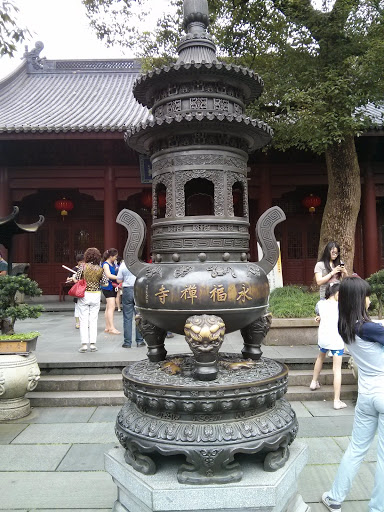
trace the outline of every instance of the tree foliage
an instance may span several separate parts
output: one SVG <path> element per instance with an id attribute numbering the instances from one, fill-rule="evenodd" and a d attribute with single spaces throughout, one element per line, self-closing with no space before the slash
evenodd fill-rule
<path id="1" fill-rule="evenodd" d="M 255 70 L 261 75 L 265 83 L 265 91 L 261 98 L 249 107 L 249 114 L 264 120 L 275 129 L 274 146 L 282 151 L 292 147 L 322 153 L 332 144 L 339 143 L 349 135 L 359 135 L 372 124 L 363 108 L 368 102 L 382 103 L 384 95 L 384 0 L 342 0 L 317 2 L 317 9 L 310 0 L 209 0 L 211 22 L 210 29 L 218 46 L 219 55 Z M 145 18 L 151 3 L 147 0 L 83 0 L 98 36 L 109 44 L 119 44 L 136 51 L 137 55 L 146 59 L 146 66 L 163 63 L 174 57 L 178 39 L 182 31 L 182 0 L 171 0 L 172 11 L 158 20 L 155 30 L 150 32 L 137 22 Z"/>
<path id="2" fill-rule="evenodd" d="M 38 318 L 43 310 L 43 306 L 39 305 L 32 305 L 21 303 L 18 297 L 22 294 L 32 297 L 40 296 L 43 292 L 38 286 L 37 282 L 32 280 L 24 275 L 15 276 L 3 275 L 0 278 L 0 320 L 1 330 L 3 334 L 9 333 L 13 334 L 14 330 L 14 324 L 17 319 L 22 320 L 29 318 Z"/>
<path id="3" fill-rule="evenodd" d="M 354 235 L 360 204 L 360 172 L 354 140 L 373 124 L 364 107 L 369 103 L 384 104 L 384 0 L 209 0 L 211 23 L 210 29 L 216 42 L 221 58 L 246 66 L 260 74 L 265 83 L 265 93 L 248 108 L 248 114 L 267 122 L 274 130 L 275 134 L 272 146 L 283 151 L 293 148 L 324 154 L 327 167 L 329 187 L 320 236 L 319 253 L 328 240 L 337 240 L 340 244 L 348 270 L 352 272 L 354 252 Z M 140 29 L 140 24 L 133 23 L 134 8 L 150 6 L 149 0 L 122 0 L 129 11 L 130 18 L 120 26 L 119 22 L 110 24 L 106 18 L 98 29 L 98 36 L 136 50 L 136 54 L 144 58 L 145 65 L 157 65 L 175 57 L 176 42 L 181 32 L 182 0 L 172 0 L 173 13 L 168 13 L 160 19 L 153 33 Z M 83 0 L 92 18 L 102 7 L 108 10 L 120 4 L 121 0 Z"/>
<path id="4" fill-rule="evenodd" d="M 23 28 L 20 28 L 16 20 L 16 15 L 19 10 L 14 1 L 12 0 L 0 0 L 0 56 L 9 55 L 11 58 L 17 50 L 16 45 L 25 40 L 28 30 Z"/>
<path id="5" fill-rule="evenodd" d="M 379 270 L 379 271 L 371 275 L 367 280 L 371 287 L 373 293 L 376 295 L 378 303 L 378 313 L 379 319 L 383 319 L 384 301 L 384 270 Z"/>

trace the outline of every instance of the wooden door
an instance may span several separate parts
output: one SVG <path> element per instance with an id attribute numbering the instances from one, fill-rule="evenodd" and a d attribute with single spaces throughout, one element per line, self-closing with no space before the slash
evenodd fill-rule
<path id="1" fill-rule="evenodd" d="M 320 231 L 320 218 L 308 215 L 308 217 L 302 216 L 288 218 L 276 231 L 276 238 L 281 242 L 281 248 L 283 279 L 284 285 L 293 284 L 302 284 L 310 286 L 313 282 L 314 274 L 314 268 L 317 261 L 317 255 Z"/>
<path id="2" fill-rule="evenodd" d="M 80 220 L 59 222 L 55 219 L 48 219 L 35 235 L 32 244 L 30 262 L 31 260 L 30 277 L 38 282 L 44 294 L 51 295 L 59 295 L 60 282 L 64 282 L 69 272 L 61 267 L 63 264 L 71 268 L 75 265 L 75 259 L 77 254 L 82 253 L 89 247 L 98 247 L 102 254 L 104 248 L 103 235 L 103 226 L 102 222 L 94 220 Z"/>

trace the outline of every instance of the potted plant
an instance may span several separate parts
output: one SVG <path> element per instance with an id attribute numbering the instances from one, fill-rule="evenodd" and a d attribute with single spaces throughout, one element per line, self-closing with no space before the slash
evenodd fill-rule
<path id="1" fill-rule="evenodd" d="M 37 283 L 24 275 L 15 276 L 3 275 L 0 279 L 0 327 L 1 331 L 0 340 L 0 421 L 16 419 L 28 415 L 30 411 L 30 403 L 24 394 L 36 388 L 40 376 L 40 372 L 35 355 L 31 352 L 36 346 L 38 332 L 16 333 L 14 328 L 16 320 L 21 320 L 29 318 L 37 318 L 44 308 L 40 305 L 30 305 L 22 302 L 24 295 L 32 297 L 40 296 L 42 292 Z"/>

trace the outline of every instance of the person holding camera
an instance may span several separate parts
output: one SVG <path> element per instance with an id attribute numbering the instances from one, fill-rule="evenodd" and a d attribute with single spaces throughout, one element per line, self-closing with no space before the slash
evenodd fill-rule
<path id="1" fill-rule="evenodd" d="M 327 284 L 338 282 L 344 277 L 348 275 L 343 262 L 340 259 L 340 247 L 338 243 L 330 240 L 324 249 L 321 259 L 316 264 L 314 271 L 316 283 L 320 288 L 320 299 L 324 299 Z"/>

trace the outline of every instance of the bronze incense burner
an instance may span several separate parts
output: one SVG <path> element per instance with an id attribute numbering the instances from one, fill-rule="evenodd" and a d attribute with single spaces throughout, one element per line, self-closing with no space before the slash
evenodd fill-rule
<path id="1" fill-rule="evenodd" d="M 126 449 L 126 461 L 139 471 L 153 474 L 156 465 L 146 453 L 159 452 L 166 455 L 181 453 L 186 455 L 188 464 L 180 466 L 178 481 L 190 483 L 228 482 L 241 479 L 241 470 L 233 458 L 236 453 L 257 453 L 265 457 L 264 467 L 271 471 L 283 465 L 289 456 L 288 446 L 297 434 L 297 420 L 289 404 L 282 398 L 287 389 L 287 368 L 282 364 L 262 357 L 260 345 L 269 328 L 271 318 L 267 315 L 269 288 L 267 276 L 277 261 L 279 252 L 274 233 L 275 225 L 286 218 L 279 207 L 270 208 L 258 220 L 256 233 L 263 250 L 264 258 L 256 263 L 249 261 L 249 233 L 247 171 L 248 154 L 271 141 L 272 131 L 265 123 L 244 116 L 245 105 L 262 94 L 263 81 L 249 69 L 221 62 L 216 58 L 216 48 L 208 32 L 208 8 L 206 0 L 184 0 L 184 24 L 187 33 L 178 45 L 179 58 L 175 64 L 156 69 L 139 77 L 133 90 L 138 101 L 153 111 L 147 122 L 130 127 L 126 135 L 128 146 L 151 156 L 153 183 L 152 264 L 139 260 L 146 232 L 144 221 L 134 211 L 122 210 L 116 220 L 127 228 L 128 238 L 124 252 L 125 264 L 136 276 L 135 299 L 139 315 L 138 325 L 148 346 L 148 360 L 132 364 L 123 371 L 124 387 L 128 402 L 118 415 L 116 430 L 120 442 Z M 164 343 L 167 331 L 184 334 L 193 354 L 168 358 Z M 218 353 L 225 334 L 240 330 L 245 343 L 241 355 Z M 160 196 L 166 197 L 165 207 L 161 206 Z"/>

